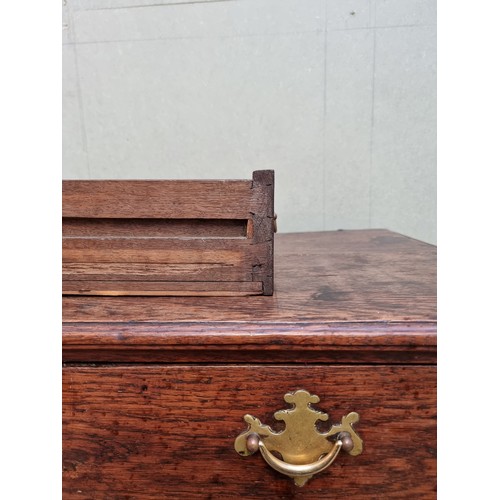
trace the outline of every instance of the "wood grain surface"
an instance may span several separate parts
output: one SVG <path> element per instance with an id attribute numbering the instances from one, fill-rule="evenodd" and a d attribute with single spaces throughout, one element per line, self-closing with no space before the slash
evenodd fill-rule
<path id="1" fill-rule="evenodd" d="M 248 180 L 223 181 L 181 180 L 158 181 L 138 180 L 112 180 L 102 181 L 98 180 L 80 181 L 64 180 L 63 185 L 63 217 L 132 218 L 173 218 L 246 219 L 251 209 L 258 209 L 258 199 L 257 206 L 253 205 L 252 188 L 252 181 Z M 117 204 L 117 199 L 122 202 Z"/>
<path id="2" fill-rule="evenodd" d="M 436 443 L 435 366 L 287 366 L 237 365 L 217 366 L 173 365 L 119 366 L 66 366 L 63 370 L 63 499 L 214 499 L 218 498 L 303 499 L 349 498 L 356 499 L 434 499 L 436 495 Z M 361 416 L 356 428 L 364 443 L 364 452 L 355 458 L 342 452 L 332 466 L 316 476 L 302 488 L 295 486 L 292 480 L 272 470 L 259 455 L 243 458 L 234 451 L 234 439 L 247 428 L 242 418 L 248 412 L 278 430 L 273 413 L 288 406 L 283 400 L 284 393 L 299 388 L 306 389 L 322 398 L 315 407 L 330 414 L 330 423 L 336 423 L 349 412 L 356 411 Z"/>
<path id="3" fill-rule="evenodd" d="M 143 238 L 124 238 L 102 239 L 71 238 L 63 240 L 63 262 L 80 263 L 90 262 L 101 263 L 143 263 L 184 264 L 194 263 L 204 264 L 209 263 L 233 266 L 243 265 L 246 259 L 250 260 L 253 256 L 259 262 L 265 260 L 267 249 L 265 243 L 254 244 L 248 239 L 231 239 L 231 246 L 226 239 L 191 239 L 187 240 L 166 238 L 154 239 L 148 239 L 146 246 Z"/>
<path id="4" fill-rule="evenodd" d="M 63 238 L 101 237 L 105 238 L 130 237 L 155 238 L 178 237 L 199 237 L 201 233 L 206 238 L 216 238 L 220 237 L 229 238 L 242 238 L 247 237 L 247 228 L 248 220 L 243 219 L 143 219 L 77 218 L 63 217 L 62 232 Z"/>
<path id="5" fill-rule="evenodd" d="M 133 280 L 125 281 L 114 280 L 110 281 L 85 281 L 65 280 L 63 284 L 63 293 L 98 296 L 98 295 L 107 296 L 166 296 L 170 295 L 177 296 L 188 295 L 205 296 L 215 296 L 258 295 L 262 294 L 262 282 L 250 282 L 214 281 L 207 282 L 199 281 L 156 281 L 138 282 Z"/>
<path id="6" fill-rule="evenodd" d="M 306 499 L 350 498 L 359 499 L 436 499 L 436 247 L 383 230 L 276 235 L 275 295 L 271 297 L 63 297 L 63 467 L 63 499 L 215 499 L 219 498 Z M 317 408 L 328 413 L 333 424 L 353 410 L 362 417 L 356 428 L 364 442 L 364 453 L 354 458 L 342 452 L 333 465 L 301 488 L 269 467 L 258 454 L 244 459 L 233 450 L 234 438 L 247 428 L 242 417 L 249 412 L 277 430 L 273 413 L 287 406 L 282 395 L 302 387 L 322 398 Z M 119 284 L 126 263 L 107 263 Z M 105 286 L 105 272 L 87 270 Z M 142 263 L 132 270 L 139 275 L 150 270 L 138 267 L 159 265 Z M 170 271 L 182 277 L 182 265 Z M 252 235 L 259 232 L 258 224 L 251 228 Z M 200 265 L 199 276 L 207 271 Z"/>
<path id="7" fill-rule="evenodd" d="M 366 230 L 292 234 L 277 234 L 275 238 L 275 292 L 273 296 L 221 297 L 63 297 L 63 357 L 69 361 L 118 361 L 145 362 L 168 361 L 221 362 L 236 361 L 259 362 L 299 362 L 434 363 L 436 359 L 436 247 L 384 230 Z M 120 279 L 119 268 L 115 278 Z"/>
<path id="8" fill-rule="evenodd" d="M 174 264 L 130 263 L 79 263 L 63 262 L 62 267 L 63 282 L 72 280 L 101 281 L 112 280 L 123 281 L 137 281 L 142 282 L 159 280 L 164 281 L 207 281 L 212 280 L 223 281 L 227 280 L 234 281 L 252 281 L 252 269 L 234 266 L 224 263 L 178 263 Z"/>
<path id="9" fill-rule="evenodd" d="M 345 324 L 239 323 L 213 324 L 181 323 L 176 325 L 157 323 L 130 324 L 110 323 L 107 329 L 102 324 L 80 323 L 65 325 L 64 333 L 63 360 L 77 362 L 183 362 L 208 363 L 249 362 L 270 363 L 281 362 L 302 364 L 314 362 L 329 363 L 396 363 L 431 364 L 436 362 L 436 325 L 416 325 L 401 323 L 384 324 L 378 323 Z"/>
<path id="10" fill-rule="evenodd" d="M 129 296 L 133 295 L 154 296 L 220 296 L 265 294 L 273 294 L 273 265 L 274 171 L 254 171 L 252 180 L 186 181 L 63 181 L 63 230 L 62 234 L 63 278 L 63 295 Z M 76 286 L 68 281 L 90 281 L 88 286 Z M 149 282 L 156 282 L 153 294 Z M 235 286 L 227 286 L 222 283 L 232 282 Z M 124 281 L 131 281 L 130 285 L 124 286 Z M 205 275 L 200 279 L 200 268 Z M 113 271 L 121 265 L 119 273 Z M 192 287 L 191 282 L 200 283 Z"/>

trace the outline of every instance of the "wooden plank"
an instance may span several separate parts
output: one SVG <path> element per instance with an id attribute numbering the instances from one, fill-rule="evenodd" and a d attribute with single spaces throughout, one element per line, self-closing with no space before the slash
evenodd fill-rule
<path id="1" fill-rule="evenodd" d="M 136 180 L 77 181 L 65 180 L 63 184 L 63 217 L 106 218 L 163 218 L 182 219 L 186 218 L 215 219 L 248 219 L 252 212 L 258 212 L 262 201 L 258 195 L 255 199 L 252 192 L 252 182 L 247 180 L 220 180 L 215 181 L 193 180 L 180 180 L 156 181 Z"/>
<path id="2" fill-rule="evenodd" d="M 110 238 L 115 237 L 137 237 L 164 238 L 168 237 L 219 238 L 243 238 L 247 236 L 247 220 L 231 219 L 216 220 L 212 219 L 116 219 L 90 218 L 76 218 L 64 217 L 62 224 L 62 230 L 63 238 L 85 237 L 94 238 L 105 237 Z"/>
<path id="3" fill-rule="evenodd" d="M 157 281 L 251 281 L 253 276 L 250 268 L 222 263 L 193 263 L 175 264 L 125 263 L 79 263 L 69 262 L 62 265 L 62 272 L 63 280 L 91 280 L 146 281 L 150 280 Z"/>
<path id="4" fill-rule="evenodd" d="M 244 266 L 245 254 L 241 248 L 239 251 L 232 250 L 202 249 L 178 248 L 180 249 L 169 249 L 165 246 L 163 249 L 155 248 L 112 248 L 108 249 L 104 248 L 68 248 L 69 246 L 64 245 L 63 254 L 63 262 L 68 262 L 125 263 L 181 264 L 199 263 L 203 264 L 207 263 L 218 264 L 239 265 Z"/>
<path id="5" fill-rule="evenodd" d="M 238 498 L 262 499 L 279 498 L 309 499 L 313 498 L 386 499 L 410 498 L 428 500 L 436 498 L 436 368 L 432 366 L 335 366 L 323 365 L 301 366 L 264 366 L 260 365 L 220 366 L 149 365 L 145 366 L 63 367 L 63 497 L 68 500 L 83 498 L 140 498 L 146 500 L 166 498 Z M 282 400 L 285 393 L 300 388 L 307 389 L 322 399 L 314 407 L 328 413 L 330 420 L 324 426 L 338 423 L 343 415 L 355 410 L 361 417 L 355 428 L 365 443 L 363 452 L 355 457 L 342 452 L 328 469 L 316 475 L 302 488 L 296 487 L 291 479 L 272 470 L 259 455 L 243 458 L 234 451 L 234 439 L 248 427 L 242 417 L 251 413 L 275 429 L 279 428 L 272 416 L 276 411 L 289 406 Z"/>
<path id="6" fill-rule="evenodd" d="M 151 239 L 133 238 L 71 238 L 63 240 L 62 253 L 63 262 L 94 262 L 103 263 L 107 262 L 154 263 L 178 263 L 182 264 L 199 263 L 208 263 L 238 265 L 244 266 L 246 257 L 251 258 L 253 251 L 257 246 L 251 245 L 251 242 L 245 239 L 237 239 L 228 241 L 224 239 L 190 239 L 168 238 Z"/>
<path id="7" fill-rule="evenodd" d="M 68 295 L 113 296 L 221 296 L 227 295 L 232 296 L 239 295 L 244 296 L 262 294 L 262 282 L 228 282 L 224 281 L 198 282 L 189 281 L 185 282 L 153 281 L 91 281 L 87 280 L 83 281 L 64 280 L 63 285 L 63 294 Z"/>
<path id="8" fill-rule="evenodd" d="M 213 264 L 238 266 L 248 269 L 265 262 L 269 255 L 269 246 L 264 243 L 254 245 L 251 240 L 243 239 L 197 239 L 161 238 L 157 239 L 125 238 L 70 238 L 63 239 L 62 248 L 63 263 L 121 263 L 182 264 Z"/>

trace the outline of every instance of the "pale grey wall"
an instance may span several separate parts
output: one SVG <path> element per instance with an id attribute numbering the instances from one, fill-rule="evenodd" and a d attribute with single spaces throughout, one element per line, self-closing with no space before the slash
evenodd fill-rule
<path id="1" fill-rule="evenodd" d="M 273 168 L 276 172 L 276 207 L 280 232 L 383 227 L 432 243 L 436 241 L 436 0 L 66 0 L 63 10 L 63 178 L 250 178 L 252 170 Z"/>

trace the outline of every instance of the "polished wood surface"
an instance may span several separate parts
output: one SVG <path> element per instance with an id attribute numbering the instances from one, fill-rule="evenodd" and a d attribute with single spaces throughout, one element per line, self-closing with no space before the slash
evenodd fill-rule
<path id="1" fill-rule="evenodd" d="M 289 234 L 276 235 L 276 290 L 274 296 L 224 297 L 63 297 L 63 499 L 123 499 L 134 500 L 239 498 L 272 499 L 436 499 L 436 247 L 384 230 Z M 284 393 L 303 388 L 322 398 L 316 409 L 328 412 L 332 424 L 353 410 L 361 416 L 356 428 L 364 442 L 364 452 L 355 458 L 342 452 L 332 466 L 299 488 L 292 480 L 272 470 L 259 455 L 243 458 L 234 451 L 234 439 L 247 427 L 242 417 L 248 412 L 279 431 L 272 414 L 285 407 Z"/>
<path id="2" fill-rule="evenodd" d="M 323 362 L 365 362 L 428 363 L 436 360 L 436 247 L 384 230 L 370 230 L 291 234 L 277 234 L 275 238 L 275 292 L 273 296 L 229 297 L 63 297 L 63 357 L 69 361 L 197 361 L 298 362 L 315 360 Z"/>
<path id="3" fill-rule="evenodd" d="M 350 366 L 174 365 L 152 365 L 147 366 L 66 367 L 63 372 L 63 491 L 65 499 L 135 499 L 194 498 L 317 499 L 339 498 L 366 499 L 435 499 L 436 447 L 435 366 Z M 292 480 L 272 470 L 259 455 L 243 458 L 234 451 L 234 439 L 247 427 L 242 417 L 249 412 L 276 429 L 280 428 L 273 418 L 274 412 L 287 407 L 283 400 L 284 392 L 304 388 L 319 396 L 322 401 L 314 406 L 330 415 L 330 425 L 351 411 L 359 412 L 360 420 L 356 428 L 364 443 L 364 453 L 354 458 L 342 452 L 332 466 L 312 479 L 302 488 L 295 486 Z"/>

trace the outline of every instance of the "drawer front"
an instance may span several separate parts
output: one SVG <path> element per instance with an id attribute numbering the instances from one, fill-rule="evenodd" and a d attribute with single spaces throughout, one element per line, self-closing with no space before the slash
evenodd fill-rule
<path id="1" fill-rule="evenodd" d="M 171 365 L 100 366 L 68 366 L 63 369 L 63 498 L 68 499 L 149 499 L 180 498 L 289 498 L 430 499 L 436 497 L 436 370 L 434 366 L 291 366 L 247 365 L 217 366 Z M 329 414 L 331 423 L 338 423 L 343 415 L 355 410 L 361 416 L 356 428 L 364 443 L 364 450 L 359 457 L 341 453 L 330 468 L 316 475 L 303 487 L 294 486 L 293 480 L 276 472 L 267 465 L 259 454 L 243 458 L 234 451 L 234 439 L 248 427 L 242 417 L 248 412 L 278 430 L 273 413 L 289 406 L 283 400 L 284 393 L 301 388 L 318 395 L 321 401 L 314 407 Z"/>

